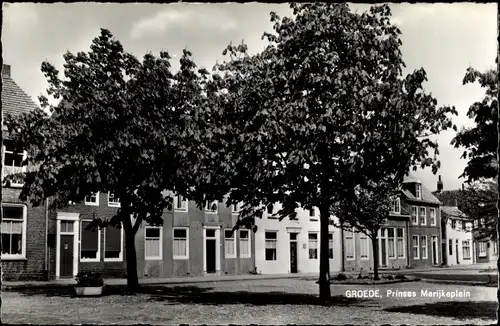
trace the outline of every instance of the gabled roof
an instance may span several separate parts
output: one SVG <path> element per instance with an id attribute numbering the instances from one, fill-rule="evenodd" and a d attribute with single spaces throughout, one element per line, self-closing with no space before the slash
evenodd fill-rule
<path id="1" fill-rule="evenodd" d="M 404 178 L 403 185 L 402 193 L 403 191 L 403 193 L 409 201 L 427 203 L 436 204 L 440 205 L 441 204 L 440 200 L 433 195 L 432 192 L 423 185 L 420 180 L 411 176 Z M 422 199 L 419 199 L 414 195 L 407 189 L 406 190 L 404 186 L 410 184 L 417 183 L 417 182 L 421 183 L 421 190 L 422 194 L 421 195 Z"/>
<path id="2" fill-rule="evenodd" d="M 11 78 L 10 73 L 10 66 L 3 66 L 2 73 L 2 91 L 1 95 L 2 105 L 2 114 L 6 115 L 10 114 L 14 116 L 22 113 L 29 112 L 39 107 L 28 94 Z"/>
<path id="3" fill-rule="evenodd" d="M 458 218 L 462 219 L 467 217 L 458 207 L 454 206 L 443 206 L 440 208 L 444 218 L 445 217 Z"/>

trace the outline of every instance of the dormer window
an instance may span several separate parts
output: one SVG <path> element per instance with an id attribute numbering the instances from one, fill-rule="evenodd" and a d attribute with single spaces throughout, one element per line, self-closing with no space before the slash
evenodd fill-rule
<path id="1" fill-rule="evenodd" d="M 394 199 L 391 202 L 391 208 L 390 206 L 391 213 L 400 214 L 401 212 L 401 206 L 400 199 L 399 197 Z"/>
<path id="2" fill-rule="evenodd" d="M 422 187 L 420 183 L 416 183 L 416 188 L 415 190 L 416 194 L 416 198 L 418 199 L 422 199 Z"/>

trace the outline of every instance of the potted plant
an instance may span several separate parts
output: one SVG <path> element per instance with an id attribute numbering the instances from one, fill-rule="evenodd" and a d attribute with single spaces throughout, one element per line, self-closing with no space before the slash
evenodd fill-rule
<path id="1" fill-rule="evenodd" d="M 76 277 L 77 284 L 75 288 L 75 292 L 77 296 L 97 296 L 102 294 L 102 290 L 104 285 L 103 279 L 100 273 L 94 272 L 79 272 Z"/>

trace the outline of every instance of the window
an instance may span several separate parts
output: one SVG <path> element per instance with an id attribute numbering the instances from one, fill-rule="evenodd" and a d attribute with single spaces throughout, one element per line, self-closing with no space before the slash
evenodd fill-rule
<path id="1" fill-rule="evenodd" d="M 23 160 L 26 159 L 26 151 L 16 151 L 14 148 L 14 143 L 10 140 L 4 140 L 4 146 L 3 169 L 3 176 L 25 172 L 26 166 L 22 165 Z M 22 185 L 22 182 L 12 182 L 12 185 L 18 186 Z"/>
<path id="2" fill-rule="evenodd" d="M 428 259 L 427 241 L 427 236 L 423 235 L 425 236 L 421 236 L 421 255 L 422 259 Z"/>
<path id="3" fill-rule="evenodd" d="M 387 229 L 388 237 L 388 252 L 389 258 L 395 258 L 395 235 L 394 228 L 389 228 Z"/>
<path id="4" fill-rule="evenodd" d="M 345 232 L 346 244 L 345 242 L 346 258 L 348 260 L 354 260 L 355 250 L 355 242 L 353 230 L 346 230 Z"/>
<path id="5" fill-rule="evenodd" d="M 242 207 L 242 204 L 240 203 L 236 203 L 232 205 L 232 212 L 233 214 L 237 214 L 241 211 Z"/>
<path id="6" fill-rule="evenodd" d="M 397 257 L 400 258 L 404 258 L 405 256 L 404 234 L 404 229 L 402 228 L 397 228 Z"/>
<path id="7" fill-rule="evenodd" d="M 145 226 L 145 260 L 162 260 L 162 247 L 161 243 L 162 235 L 162 228 L 158 226 Z"/>
<path id="8" fill-rule="evenodd" d="M 369 255 L 369 243 L 367 235 L 360 233 L 360 258 L 363 259 L 368 259 Z"/>
<path id="9" fill-rule="evenodd" d="M 100 262 L 100 231 L 98 227 L 90 229 L 87 229 L 92 221 L 81 221 L 81 237 L 80 254 L 80 258 L 82 262 Z"/>
<path id="10" fill-rule="evenodd" d="M 411 218 L 412 224 L 416 225 L 417 223 L 418 225 L 417 214 L 417 208 L 416 206 L 412 206 L 412 214 Z"/>
<path id="11" fill-rule="evenodd" d="M 453 239 L 449 239 L 448 243 L 449 247 L 449 255 L 453 255 Z"/>
<path id="12" fill-rule="evenodd" d="M 470 222 L 466 222 L 466 230 L 467 232 L 471 232 L 472 228 L 472 223 Z"/>
<path id="13" fill-rule="evenodd" d="M 123 251 L 123 228 L 121 227 L 109 226 L 104 229 L 104 261 L 123 261 L 122 255 Z"/>
<path id="14" fill-rule="evenodd" d="M 109 192 L 108 193 L 108 206 L 115 207 L 120 207 L 120 203 L 119 200 L 113 193 Z"/>
<path id="15" fill-rule="evenodd" d="M 265 260 L 268 261 L 276 261 L 277 259 L 277 232 L 275 231 L 266 231 L 265 234 Z"/>
<path id="16" fill-rule="evenodd" d="M 317 220 L 316 214 L 316 210 L 313 206 L 313 208 L 309 209 L 309 216 L 311 220 Z"/>
<path id="17" fill-rule="evenodd" d="M 26 206 L 22 205 L 12 205 L 2 204 L 3 215 L 3 219 L 1 223 L 2 249 L 1 259 L 5 259 L 26 258 Z"/>
<path id="18" fill-rule="evenodd" d="M 498 244 L 496 241 L 492 243 L 493 250 L 493 254 L 496 255 L 497 255 L 498 251 Z"/>
<path id="19" fill-rule="evenodd" d="M 175 196 L 174 201 L 174 210 L 177 211 L 187 212 L 188 208 L 188 202 L 186 198 L 182 196 L 178 195 L 179 196 Z"/>
<path id="20" fill-rule="evenodd" d="M 483 241 L 482 241 L 480 242 L 479 243 L 479 257 L 486 257 L 487 255 L 487 242 Z"/>
<path id="21" fill-rule="evenodd" d="M 173 228 L 173 259 L 189 259 L 189 245 L 188 238 L 189 228 Z"/>
<path id="22" fill-rule="evenodd" d="M 333 233 L 329 233 L 328 235 L 329 239 L 329 259 L 333 259 Z"/>
<path id="23" fill-rule="evenodd" d="M 436 209 L 434 208 L 430 208 L 430 212 L 429 210 L 430 216 L 430 225 L 432 226 L 436 226 Z"/>
<path id="24" fill-rule="evenodd" d="M 398 197 L 391 201 L 391 213 L 393 213 L 400 214 L 401 210 L 400 198 Z"/>
<path id="25" fill-rule="evenodd" d="M 251 256 L 251 251 L 250 240 L 249 231 L 247 230 L 239 230 L 239 234 L 240 238 L 239 237 L 240 243 L 240 258 L 250 258 Z"/>
<path id="26" fill-rule="evenodd" d="M 420 207 L 419 210 L 419 219 L 420 225 L 426 225 L 426 208 L 424 207 Z"/>
<path id="27" fill-rule="evenodd" d="M 422 188 L 420 183 L 417 183 L 416 186 L 416 195 L 417 199 L 421 199 L 422 197 Z"/>
<path id="28" fill-rule="evenodd" d="M 316 233 L 310 233 L 308 234 L 309 254 L 309 259 L 318 259 L 318 234 Z"/>
<path id="29" fill-rule="evenodd" d="M 457 227 L 456 222 L 458 222 L 454 219 L 451 220 L 451 225 L 452 229 L 456 229 Z"/>
<path id="30" fill-rule="evenodd" d="M 85 197 L 85 205 L 98 206 L 99 206 L 99 192 L 88 195 L 88 196 Z"/>
<path id="31" fill-rule="evenodd" d="M 462 241 L 462 247 L 463 255 L 463 259 L 470 259 L 471 257 L 471 253 L 470 244 L 469 240 L 464 240 L 466 241 Z"/>
<path id="32" fill-rule="evenodd" d="M 211 201 L 210 203 L 208 200 L 205 206 L 205 212 L 208 213 L 217 213 L 218 209 L 218 202 L 216 201 Z"/>
<path id="33" fill-rule="evenodd" d="M 224 243 L 225 253 L 225 258 L 236 258 L 236 248 L 235 233 L 230 230 L 225 230 L 224 233 L 224 239 L 225 245 Z"/>
<path id="34" fill-rule="evenodd" d="M 412 235 L 413 243 L 413 258 L 416 259 L 420 259 L 420 252 L 419 241 L 419 237 L 415 235 L 413 237 Z"/>

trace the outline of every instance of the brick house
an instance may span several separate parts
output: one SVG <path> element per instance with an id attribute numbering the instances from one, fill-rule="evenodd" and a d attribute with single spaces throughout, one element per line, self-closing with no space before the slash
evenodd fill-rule
<path id="1" fill-rule="evenodd" d="M 1 227 L 2 243 L 2 269 L 5 280 L 39 279 L 47 279 L 47 254 L 45 247 L 47 233 L 46 229 L 47 211 L 45 206 L 33 207 L 28 203 L 19 200 L 21 183 L 15 182 L 8 184 L 2 182 L 2 202 L 3 218 Z M 33 100 L 27 95 L 11 77 L 11 67 L 3 64 L 2 71 L 2 114 L 17 115 L 34 110 L 38 107 Z M 27 155 L 26 151 L 19 153 L 14 151 L 13 144 L 9 141 L 5 126 L 2 126 L 3 145 L 2 150 L 2 176 L 26 171 L 26 167 L 22 167 L 22 161 Z"/>
<path id="2" fill-rule="evenodd" d="M 440 247 L 441 240 L 440 227 L 440 202 L 419 180 L 412 177 L 408 177 L 404 180 L 399 197 L 395 198 L 391 206 L 391 212 L 386 222 L 379 231 L 377 236 L 379 256 L 379 268 L 384 269 L 399 269 L 411 267 L 422 267 L 438 265 L 441 260 Z M 364 234 L 354 230 L 343 230 L 343 270 L 348 271 L 368 271 L 373 270 L 373 250 L 370 238 Z"/>

